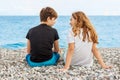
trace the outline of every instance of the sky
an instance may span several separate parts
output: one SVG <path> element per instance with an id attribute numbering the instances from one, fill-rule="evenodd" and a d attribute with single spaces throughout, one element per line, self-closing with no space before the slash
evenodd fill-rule
<path id="1" fill-rule="evenodd" d="M 86 13 L 88 15 L 120 15 L 120 0 L 0 0 L 0 15 L 35 15 L 35 16 L 39 15 L 40 10 L 44 7 L 49 6 L 53 8 L 57 11 L 58 15 L 72 15 L 70 14 L 76 11 L 82 11 Z"/>

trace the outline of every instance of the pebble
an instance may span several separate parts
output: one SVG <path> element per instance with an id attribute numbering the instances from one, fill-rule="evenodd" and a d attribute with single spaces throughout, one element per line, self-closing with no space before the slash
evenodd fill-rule
<path id="1" fill-rule="evenodd" d="M 63 60 L 61 60 L 59 61 L 57 66 L 37 67 L 32 68 L 28 66 L 25 60 L 25 58 L 26 54 L 24 49 L 16 50 L 12 50 L 0 48 L 0 79 L 3 80 L 120 80 L 120 48 L 99 48 L 100 53 L 102 54 L 103 58 L 107 65 L 108 64 L 113 66 L 113 68 L 111 69 L 105 69 L 107 70 L 102 69 L 100 65 L 98 63 L 96 59 L 94 57 L 94 62 L 93 66 L 89 68 L 80 66 L 72 66 L 69 68 L 71 69 L 66 72 L 60 72 L 56 70 L 63 68 Z"/>

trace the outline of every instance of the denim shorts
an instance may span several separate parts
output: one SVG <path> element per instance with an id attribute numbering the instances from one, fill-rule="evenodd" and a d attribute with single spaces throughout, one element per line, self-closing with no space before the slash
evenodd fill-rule
<path id="1" fill-rule="evenodd" d="M 30 56 L 32 55 L 28 54 L 26 56 L 26 60 L 29 66 L 34 67 L 49 66 L 52 65 L 56 65 L 58 60 L 59 60 L 60 56 L 58 53 L 54 52 L 53 51 L 53 55 L 52 58 L 46 61 L 42 62 L 33 62 L 30 60 Z"/>

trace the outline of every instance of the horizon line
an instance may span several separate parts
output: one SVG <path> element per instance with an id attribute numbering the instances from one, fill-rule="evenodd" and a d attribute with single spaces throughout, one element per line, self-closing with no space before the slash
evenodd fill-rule
<path id="1" fill-rule="evenodd" d="M 98 14 L 94 15 L 86 15 L 89 16 L 120 16 L 120 14 L 116 15 L 101 15 L 103 14 L 99 15 L 101 14 Z M 40 16 L 38 15 L 0 15 L 1 16 Z M 70 15 L 57 15 L 60 16 L 72 16 Z"/>

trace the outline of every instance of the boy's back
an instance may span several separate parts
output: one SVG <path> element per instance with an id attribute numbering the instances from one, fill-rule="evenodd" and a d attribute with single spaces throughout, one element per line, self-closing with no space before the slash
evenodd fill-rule
<path id="1" fill-rule="evenodd" d="M 31 56 L 31 61 L 38 62 L 42 62 L 48 60 L 52 57 L 53 53 L 52 55 L 52 50 L 53 44 L 55 40 L 59 39 L 57 31 L 53 28 L 49 26 L 46 24 L 41 24 L 35 27 L 30 29 L 26 37 L 26 38 L 30 40 L 31 46 L 31 54 L 30 52 Z"/>
<path id="2" fill-rule="evenodd" d="M 46 8 L 42 8 L 42 10 L 40 12 L 40 25 L 37 26 L 33 28 L 31 28 L 27 34 L 26 39 L 27 37 L 27 52 L 28 54 L 26 56 L 26 60 L 29 66 L 34 67 L 40 66 L 44 66 L 55 65 L 57 62 L 60 56 L 58 53 L 59 49 L 59 43 L 58 41 L 59 37 L 57 32 L 56 29 L 55 29 L 51 27 L 55 24 L 57 16 L 57 13 L 53 8 L 49 7 L 44 7 Z M 52 47 L 54 47 L 53 53 L 52 51 Z"/>

